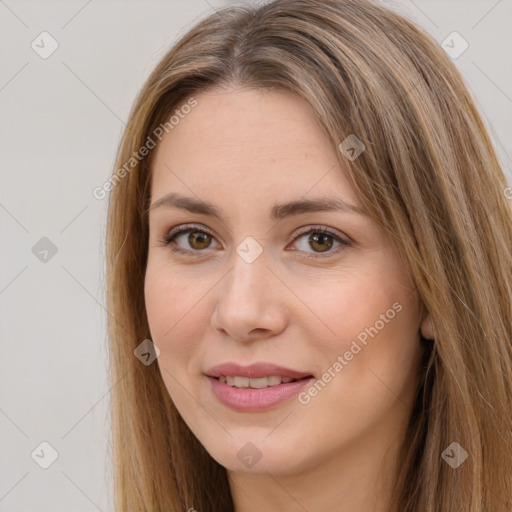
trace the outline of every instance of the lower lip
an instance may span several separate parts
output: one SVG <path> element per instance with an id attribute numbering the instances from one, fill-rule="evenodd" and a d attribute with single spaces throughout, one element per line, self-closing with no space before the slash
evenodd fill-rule
<path id="1" fill-rule="evenodd" d="M 211 383 L 213 392 L 219 401 L 223 404 L 233 409 L 241 411 L 251 412 L 263 411 L 279 405 L 297 394 L 304 386 L 312 381 L 313 377 L 306 378 L 288 383 L 282 383 L 278 385 L 259 389 L 247 388 L 239 388 L 230 386 L 212 377 L 207 377 Z"/>

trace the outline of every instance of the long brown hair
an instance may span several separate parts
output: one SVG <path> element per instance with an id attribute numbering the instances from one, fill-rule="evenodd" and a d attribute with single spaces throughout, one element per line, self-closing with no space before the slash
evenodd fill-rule
<path id="1" fill-rule="evenodd" d="M 148 211 L 152 153 L 125 166 L 174 111 L 207 87 L 229 85 L 251 88 L 279 88 L 298 93 L 311 105 L 335 146 L 353 134 L 367 147 L 355 161 L 338 154 L 362 203 L 396 244 L 413 277 L 424 308 L 430 312 L 435 339 L 425 354 L 422 376 L 403 447 L 393 501 L 393 512 L 498 512 L 512 510 L 512 211 L 506 196 L 507 181 L 480 116 L 460 74 L 448 56 L 426 32 L 404 17 L 372 0 L 279 0 L 256 7 L 241 6 L 222 9 L 199 22 L 164 56 L 145 83 L 133 107 L 118 152 L 110 191 L 107 233 L 107 279 L 112 400 L 112 425 L 116 510 L 123 511 L 233 511 L 226 471 L 204 449 L 174 408 L 156 364 L 145 366 L 134 355 L 135 348 L 150 335 L 144 303 L 144 279 L 148 245 Z M 469 456 L 456 470 L 441 455 L 455 441 Z"/>

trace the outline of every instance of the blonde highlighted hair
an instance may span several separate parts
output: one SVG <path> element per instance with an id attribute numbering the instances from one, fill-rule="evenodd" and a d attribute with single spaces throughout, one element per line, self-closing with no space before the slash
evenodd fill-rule
<path id="1" fill-rule="evenodd" d="M 406 262 L 425 310 L 430 312 L 436 341 L 426 342 L 422 376 L 401 453 L 400 471 L 393 498 L 392 512 L 503 512 L 512 510 L 512 207 L 506 196 L 507 182 L 482 119 L 457 69 L 437 43 L 413 22 L 373 0 L 280 0 L 257 7 L 240 6 L 222 9 L 197 23 L 163 57 L 145 83 L 131 111 L 118 152 L 115 169 L 120 169 L 146 142 L 148 136 L 190 97 L 210 87 L 227 85 L 263 89 L 279 88 L 297 93 L 310 104 L 336 147 L 352 133 L 367 147 L 354 162 L 339 155 L 362 204 L 391 237 Z M 185 511 L 192 507 L 201 512 L 226 512 L 234 509 L 225 470 L 205 450 L 174 408 L 156 364 L 145 366 L 134 356 L 134 349 L 150 335 L 144 303 L 144 281 L 148 244 L 148 211 L 152 151 L 117 182 L 110 193 L 107 232 L 107 280 L 112 401 L 112 435 L 116 511 Z M 455 441 L 469 454 L 467 460 L 454 470 L 440 455 Z"/>

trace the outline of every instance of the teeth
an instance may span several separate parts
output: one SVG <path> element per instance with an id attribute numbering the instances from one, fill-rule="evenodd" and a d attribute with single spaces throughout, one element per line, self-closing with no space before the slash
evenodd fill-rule
<path id="1" fill-rule="evenodd" d="M 249 388 L 260 389 L 271 386 L 275 386 L 284 383 L 288 383 L 296 380 L 288 377 L 271 376 L 259 378 L 252 378 L 237 376 L 219 376 L 219 381 L 225 383 L 230 386 L 240 388 Z"/>
<path id="2" fill-rule="evenodd" d="M 266 379 L 268 379 L 268 385 L 270 386 L 279 385 L 282 381 L 282 379 L 286 379 L 287 378 L 282 378 L 278 376 L 270 376 Z"/>
<path id="3" fill-rule="evenodd" d="M 231 376 L 227 376 L 226 378 L 226 382 L 228 385 L 238 387 L 238 388 L 243 387 L 249 387 L 249 378 L 245 377 Z"/>

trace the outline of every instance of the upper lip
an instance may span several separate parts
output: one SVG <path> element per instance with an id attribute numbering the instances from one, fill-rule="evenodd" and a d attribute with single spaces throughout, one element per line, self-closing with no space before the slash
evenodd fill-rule
<path id="1" fill-rule="evenodd" d="M 270 376 L 288 377 L 294 379 L 300 379 L 306 377 L 312 376 L 312 373 L 302 372 L 276 365 L 272 363 L 266 362 L 255 363 L 248 366 L 243 366 L 233 362 L 227 362 L 215 366 L 204 372 L 208 376 L 217 378 L 220 376 L 238 376 L 252 378 L 260 378 Z"/>

